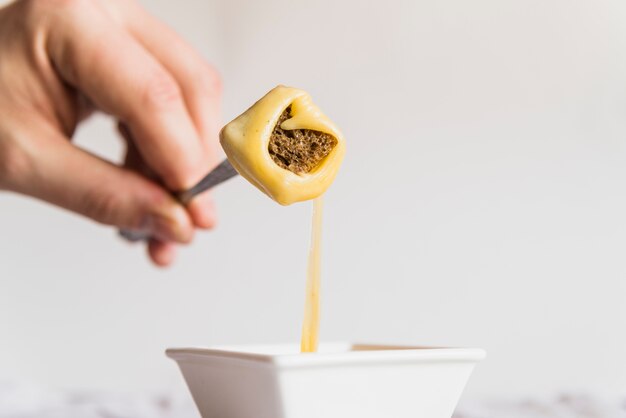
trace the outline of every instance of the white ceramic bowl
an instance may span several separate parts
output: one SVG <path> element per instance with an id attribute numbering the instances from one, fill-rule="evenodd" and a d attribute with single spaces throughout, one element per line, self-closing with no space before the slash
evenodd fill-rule
<path id="1" fill-rule="evenodd" d="M 480 349 L 383 346 L 337 343 L 321 345 L 318 353 L 300 354 L 296 345 L 223 347 L 207 348 L 183 348 L 167 349 L 167 355 L 177 361 L 202 417 L 207 418 L 450 418 L 466 383 L 476 363 L 485 357 L 485 352 Z"/>

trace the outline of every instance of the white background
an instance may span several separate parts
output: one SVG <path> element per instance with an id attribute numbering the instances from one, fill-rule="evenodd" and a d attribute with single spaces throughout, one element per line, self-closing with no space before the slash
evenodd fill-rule
<path id="1" fill-rule="evenodd" d="M 626 393 L 626 3 L 621 0 L 551 0 L 339 1 L 269 0 L 189 1 L 145 0 L 145 6 L 173 26 L 221 70 L 225 85 L 224 119 L 230 120 L 278 82 L 304 88 L 343 130 L 349 142 L 344 168 L 327 196 L 323 264 L 323 339 L 484 347 L 490 354 L 469 383 L 467 397 L 591 390 L 601 394 Z M 216 232 L 201 234 L 171 270 L 152 269 L 141 249 L 122 243 L 111 229 L 26 198 L 0 193 L 0 377 L 32 380 L 56 387 L 126 390 L 185 389 L 174 364 L 162 354 L 167 346 L 299 341 L 310 218 L 308 203 L 282 208 L 239 178 L 216 190 L 221 222 Z M 97 117 L 78 131 L 78 144 L 117 160 L 122 150 L 107 118 Z"/>

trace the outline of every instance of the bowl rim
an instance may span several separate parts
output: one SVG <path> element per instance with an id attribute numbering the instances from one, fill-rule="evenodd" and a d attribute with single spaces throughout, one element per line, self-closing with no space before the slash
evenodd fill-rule
<path id="1" fill-rule="evenodd" d="M 299 353 L 295 344 L 256 345 L 240 345 L 224 346 L 168 348 L 165 355 L 176 361 L 183 361 L 187 360 L 202 361 L 221 359 L 225 361 L 231 360 L 281 368 L 310 367 L 395 363 L 467 362 L 474 363 L 481 361 L 487 356 L 485 350 L 478 348 L 448 347 L 412 345 L 394 345 L 363 343 L 324 343 L 320 345 L 321 351 L 314 353 Z"/>

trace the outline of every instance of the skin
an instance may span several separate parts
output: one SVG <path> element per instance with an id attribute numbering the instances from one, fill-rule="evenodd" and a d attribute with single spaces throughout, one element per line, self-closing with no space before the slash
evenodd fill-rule
<path id="1" fill-rule="evenodd" d="M 148 14 L 134 0 L 20 0 L 0 9 L 0 189 L 32 196 L 117 228 L 144 230 L 154 236 L 147 245 L 149 254 L 155 265 L 164 266 L 174 262 L 176 245 L 192 242 L 195 229 L 211 229 L 215 223 L 215 212 L 210 196 L 205 193 L 184 207 L 177 203 L 167 191 L 187 189 L 198 181 L 217 163 L 214 149 L 220 125 L 221 82 L 215 70 L 169 28 Z M 117 120 L 119 133 L 128 145 L 125 164 L 117 166 L 72 145 L 71 138 L 79 123 L 94 111 L 104 112 Z"/>

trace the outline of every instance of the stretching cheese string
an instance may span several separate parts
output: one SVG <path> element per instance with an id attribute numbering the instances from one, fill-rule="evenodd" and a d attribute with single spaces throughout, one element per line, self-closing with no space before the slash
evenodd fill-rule
<path id="1" fill-rule="evenodd" d="M 321 254 L 321 243 L 323 200 L 321 196 L 315 199 L 313 203 L 313 210 L 311 238 L 308 266 L 308 272 L 306 286 L 305 313 L 302 331 L 301 348 L 301 352 L 305 353 L 317 351 L 318 345 L 320 317 L 319 308 L 320 308 Z"/>

